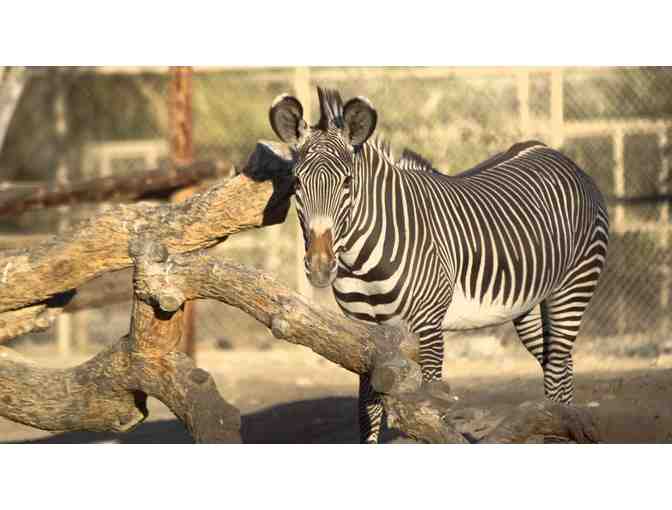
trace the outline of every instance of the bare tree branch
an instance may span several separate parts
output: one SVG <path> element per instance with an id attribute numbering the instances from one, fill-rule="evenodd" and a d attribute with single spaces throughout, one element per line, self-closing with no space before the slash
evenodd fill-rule
<path id="1" fill-rule="evenodd" d="M 391 424 L 412 438 L 426 442 L 456 443 L 479 442 L 524 442 L 535 436 L 555 436 L 578 442 L 594 442 L 600 440 L 597 428 L 587 410 L 544 401 L 516 409 L 509 415 L 490 415 L 484 427 L 483 412 L 476 413 L 464 420 L 465 410 L 452 399 L 445 384 L 423 385 L 421 371 L 416 361 L 418 344 L 415 336 L 400 328 L 356 322 L 306 301 L 302 296 L 288 289 L 263 272 L 199 252 L 185 254 L 175 254 L 165 257 L 165 261 L 146 264 L 141 268 L 136 285 L 137 294 L 165 311 L 177 310 L 189 299 L 215 299 L 239 308 L 268 327 L 277 338 L 308 347 L 316 353 L 357 374 L 371 374 L 373 387 L 384 396 L 384 404 Z M 468 430 L 481 428 L 481 435 L 465 434 Z"/>
<path id="2" fill-rule="evenodd" d="M 168 197 L 177 190 L 196 185 L 204 181 L 234 175 L 235 171 L 231 165 L 223 162 L 201 161 L 182 167 L 156 169 L 129 175 L 119 175 L 94 179 L 56 186 L 50 184 L 31 188 L 20 193 L 5 191 L 0 194 L 0 215 L 8 216 L 17 215 L 29 210 L 66 205 L 107 202 L 128 202 L 136 200 L 162 199 Z"/>
<path id="3" fill-rule="evenodd" d="M 0 253 L 0 312 L 16 309 L 40 302 L 57 294 L 74 288 L 104 273 L 130 267 L 132 262 L 128 252 L 129 244 L 147 231 L 156 234 L 156 240 L 174 252 L 184 252 L 213 246 L 228 236 L 244 230 L 283 222 L 289 207 L 290 185 L 287 178 L 288 167 L 284 167 L 285 175 L 269 180 L 269 165 L 278 165 L 275 161 L 269 162 L 273 155 L 265 145 L 259 144 L 246 169 L 246 174 L 222 181 L 182 203 L 176 204 L 148 205 L 144 203 L 114 206 L 104 213 L 83 221 L 62 234 L 26 249 L 8 250 Z"/>
<path id="4" fill-rule="evenodd" d="M 176 350 L 181 338 L 183 325 L 181 308 L 169 313 L 163 312 L 135 297 L 134 301 L 130 334 L 81 365 L 65 370 L 46 369 L 33 364 L 8 349 L 0 347 L 0 415 L 14 421 L 45 430 L 59 431 L 82 430 L 107 431 L 126 431 L 141 423 L 148 415 L 146 403 L 147 394 L 153 396 L 165 403 L 184 424 L 197 442 L 240 442 L 240 416 L 238 410 L 222 399 L 211 376 L 205 371 L 197 367 L 189 357 Z M 136 240 L 130 250 L 138 268 L 156 259 L 155 243 Z"/>

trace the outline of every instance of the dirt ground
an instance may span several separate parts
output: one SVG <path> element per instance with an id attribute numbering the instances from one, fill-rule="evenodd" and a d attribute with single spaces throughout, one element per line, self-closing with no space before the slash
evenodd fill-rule
<path id="1" fill-rule="evenodd" d="M 283 345 L 266 350 L 201 350 L 198 354 L 198 364 L 212 373 L 224 398 L 241 409 L 243 441 L 253 443 L 354 443 L 358 438 L 356 403 L 357 377 L 303 348 Z M 593 407 L 607 442 L 620 443 L 672 442 L 672 356 L 630 358 L 597 356 L 587 351 L 575 355 L 576 390 L 577 403 Z M 444 375 L 461 401 L 495 410 L 543 397 L 541 370 L 529 355 L 520 353 L 481 359 L 461 359 L 446 355 Z M 0 443 L 190 443 L 191 439 L 182 426 L 161 402 L 151 399 L 149 419 L 128 434 L 87 433 L 51 433 L 16 424 L 0 418 Z M 72 366 L 85 360 L 89 355 L 77 355 L 65 359 L 57 356 L 50 347 L 32 347 L 21 351 L 40 364 L 56 367 Z M 385 441 L 399 441 L 392 431 L 384 436 Z"/>

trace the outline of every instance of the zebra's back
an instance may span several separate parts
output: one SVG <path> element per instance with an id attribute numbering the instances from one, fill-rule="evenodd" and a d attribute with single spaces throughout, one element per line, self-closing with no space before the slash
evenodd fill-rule
<path id="1" fill-rule="evenodd" d="M 472 169 L 452 177 L 435 177 L 445 190 L 442 207 L 436 209 L 445 213 L 443 220 L 434 223 L 434 232 L 446 262 L 446 270 L 452 277 L 453 294 L 450 307 L 443 322 L 444 329 L 467 329 L 505 322 L 532 308 L 561 285 L 566 277 L 583 259 L 595 242 L 601 246 L 598 255 L 600 268 L 605 260 L 608 224 L 607 211 L 601 194 L 590 177 L 565 155 L 538 142 L 521 143 Z"/>
<path id="2" fill-rule="evenodd" d="M 450 306 L 442 321 L 444 329 L 468 329 L 500 323 L 513 319 L 539 302 L 561 283 L 591 242 L 595 228 L 601 222 L 606 230 L 606 210 L 601 196 L 589 177 L 564 155 L 537 142 L 525 142 L 457 176 L 446 176 L 417 164 L 411 169 L 397 169 L 382 178 L 387 179 L 386 192 L 395 199 L 380 227 L 368 230 L 370 236 L 359 251 L 349 253 L 334 285 L 336 299 L 345 312 L 360 319 L 382 321 L 401 319 L 412 321 L 419 295 L 429 289 L 449 288 L 435 300 L 450 300 Z M 353 238 L 349 244 L 355 247 L 357 239 Z"/>

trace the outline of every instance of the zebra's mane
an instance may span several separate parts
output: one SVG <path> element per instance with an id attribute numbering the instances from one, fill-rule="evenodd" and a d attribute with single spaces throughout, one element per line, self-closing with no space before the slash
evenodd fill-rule
<path id="1" fill-rule="evenodd" d="M 400 159 L 396 163 L 399 168 L 406 170 L 426 171 L 435 172 L 436 170 L 430 161 L 412 150 L 405 148 Z"/>
<path id="2" fill-rule="evenodd" d="M 391 163 L 394 164 L 394 162 L 391 150 L 390 144 L 380 136 L 376 136 L 375 138 L 369 140 L 366 144 L 370 146 Z"/>
<path id="3" fill-rule="evenodd" d="M 377 153 L 391 164 L 402 170 L 411 171 L 423 171 L 440 173 L 431 163 L 431 162 L 419 154 L 407 148 L 403 149 L 401 157 L 395 160 L 389 143 L 380 137 L 375 138 L 366 143 L 377 152 Z"/>
<path id="4" fill-rule="evenodd" d="M 320 118 L 316 128 L 326 131 L 330 128 L 344 128 L 343 107 L 342 99 L 338 91 L 331 89 L 317 87 L 320 110 Z"/>

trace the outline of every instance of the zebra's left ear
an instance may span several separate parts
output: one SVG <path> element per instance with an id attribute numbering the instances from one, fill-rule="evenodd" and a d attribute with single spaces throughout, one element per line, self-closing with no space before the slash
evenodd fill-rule
<path id="1" fill-rule="evenodd" d="M 362 145 L 371 135 L 375 129 L 377 121 L 377 113 L 368 99 L 361 97 L 356 97 L 348 101 L 343 107 L 344 129 L 344 135 L 351 145 L 356 146 Z"/>

